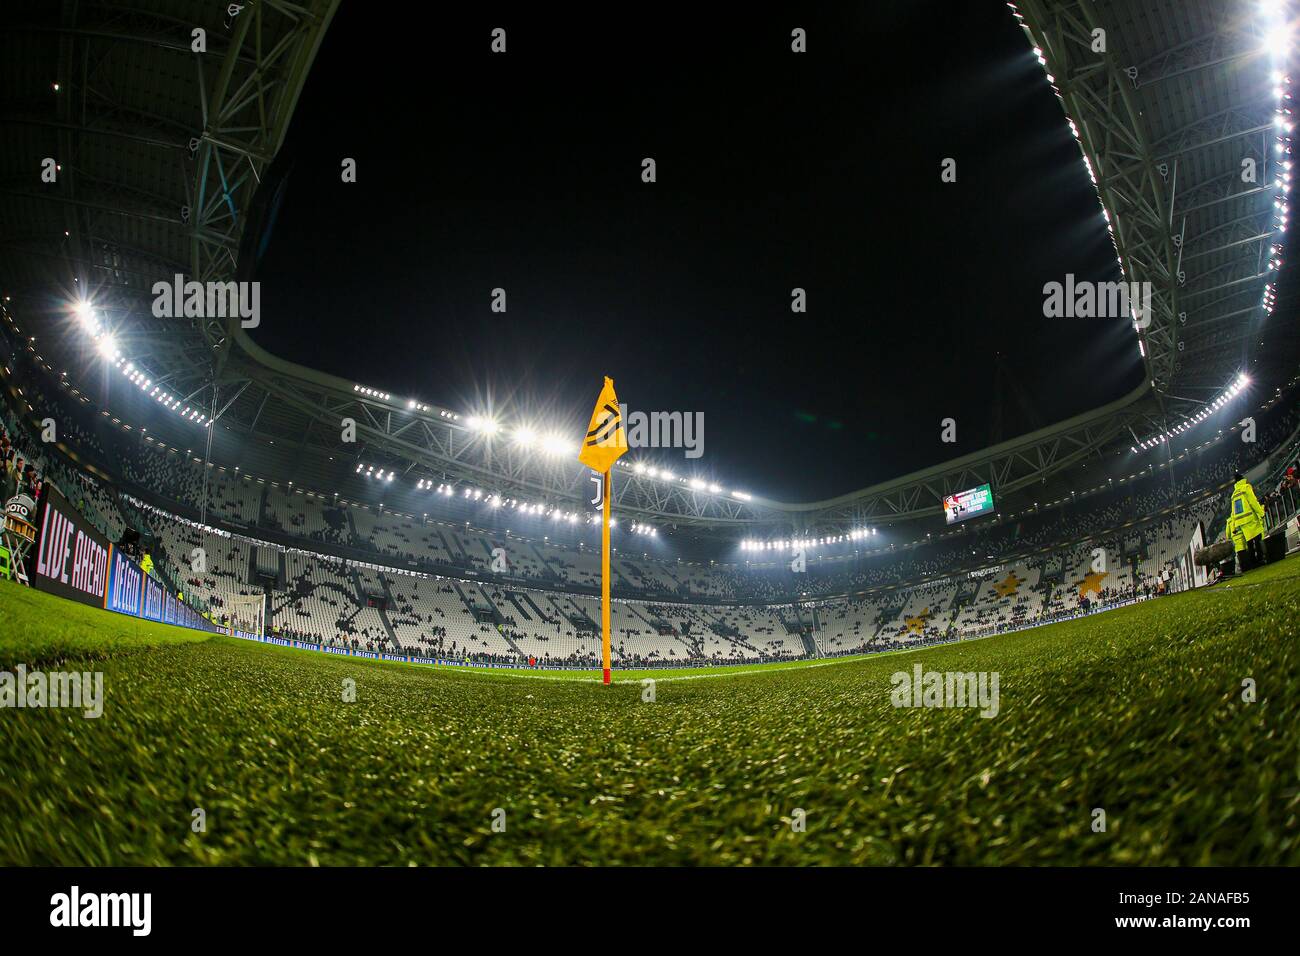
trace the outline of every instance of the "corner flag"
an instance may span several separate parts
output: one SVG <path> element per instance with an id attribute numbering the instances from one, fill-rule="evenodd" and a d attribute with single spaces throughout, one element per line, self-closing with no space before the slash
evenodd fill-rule
<path id="1" fill-rule="evenodd" d="M 602 604 L 601 609 L 603 684 L 611 684 L 610 565 L 610 512 L 612 496 L 612 464 L 628 450 L 625 430 L 612 379 L 607 376 L 592 415 L 578 460 L 602 475 L 601 489 L 602 511 Z"/>
<path id="2" fill-rule="evenodd" d="M 622 422 L 620 409 L 612 380 L 606 375 L 603 388 L 595 406 L 578 460 L 593 470 L 603 474 L 608 471 L 614 462 L 628 450 L 625 429 Z"/>

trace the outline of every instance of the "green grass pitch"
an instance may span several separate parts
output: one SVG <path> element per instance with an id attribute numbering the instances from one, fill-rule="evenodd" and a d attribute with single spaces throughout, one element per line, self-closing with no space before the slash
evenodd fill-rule
<path id="1" fill-rule="evenodd" d="M 620 673 L 607 689 L 592 674 L 473 672 L 333 657 L 139 622 L 0 583 L 0 669 L 102 670 L 106 703 L 99 720 L 59 709 L 0 709 L 0 864 L 1296 864 L 1300 858 L 1300 562 L 1292 559 L 1221 586 L 1040 629 L 921 651 L 814 665 L 656 673 L 655 702 L 645 702 L 639 674 Z M 920 662 L 928 671 L 997 671 L 1001 711 L 990 720 L 969 709 L 897 709 L 890 704 L 891 674 Z M 193 809 L 205 811 L 206 831 L 192 829 Z M 1242 700 L 1247 677 L 1256 683 L 1256 701 Z M 1093 831 L 1096 808 L 1105 810 L 1106 831 Z M 355 681 L 355 702 L 342 700 L 348 680 Z"/>

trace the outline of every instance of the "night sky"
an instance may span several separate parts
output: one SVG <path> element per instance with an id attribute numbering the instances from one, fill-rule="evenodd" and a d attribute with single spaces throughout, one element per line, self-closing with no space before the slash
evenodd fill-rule
<path id="1" fill-rule="evenodd" d="M 639 457 L 773 498 L 799 501 L 838 495 L 978 449 L 993 439 L 994 403 L 1003 401 L 1003 439 L 1120 397 L 1142 380 L 1135 338 L 1123 321 L 1043 318 L 1043 283 L 1077 278 L 1117 279 L 1118 271 L 1096 197 L 1059 107 L 1004 3 L 984 0 L 936 4 L 871 2 L 815 17 L 797 7 L 710 13 L 699 6 L 632 8 L 633 17 L 492 9 L 427 14 L 346 0 L 320 50 L 268 188 L 284 189 L 278 216 L 261 241 L 262 321 L 253 338 L 274 353 L 393 393 L 470 412 L 488 408 L 502 421 L 581 431 L 606 373 L 632 409 L 704 412 L 705 456 L 686 464 L 681 452 L 643 451 Z M 939 442 L 941 418 L 957 419 L 957 445 Z M 790 53 L 792 28 L 807 29 L 809 53 Z M 342 157 L 358 160 L 358 183 L 340 182 Z M 490 53 L 490 31 L 507 29 L 507 54 Z M 997 355 L 1023 395 L 998 387 Z M 790 312 L 793 287 L 807 290 L 808 313 Z M 507 314 L 489 310 L 494 287 L 507 290 Z M 939 180 L 944 157 L 957 159 L 957 183 Z M 642 158 L 656 159 L 658 182 L 641 182 Z"/>

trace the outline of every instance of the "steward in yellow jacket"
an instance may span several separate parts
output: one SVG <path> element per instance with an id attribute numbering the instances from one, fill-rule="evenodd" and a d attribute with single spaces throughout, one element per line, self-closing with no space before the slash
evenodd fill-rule
<path id="1" fill-rule="evenodd" d="M 1230 506 L 1226 529 L 1227 536 L 1233 543 L 1235 552 L 1239 553 L 1250 547 L 1258 553 L 1262 551 L 1258 543 L 1264 531 L 1264 512 L 1250 484 L 1241 473 L 1237 473 Z"/>

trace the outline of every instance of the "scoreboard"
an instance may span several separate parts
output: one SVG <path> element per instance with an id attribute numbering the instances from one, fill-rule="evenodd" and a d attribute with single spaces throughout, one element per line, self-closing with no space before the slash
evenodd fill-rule
<path id="1" fill-rule="evenodd" d="M 943 507 L 948 525 L 994 512 L 994 502 L 990 484 L 984 484 L 980 486 L 943 497 Z"/>

